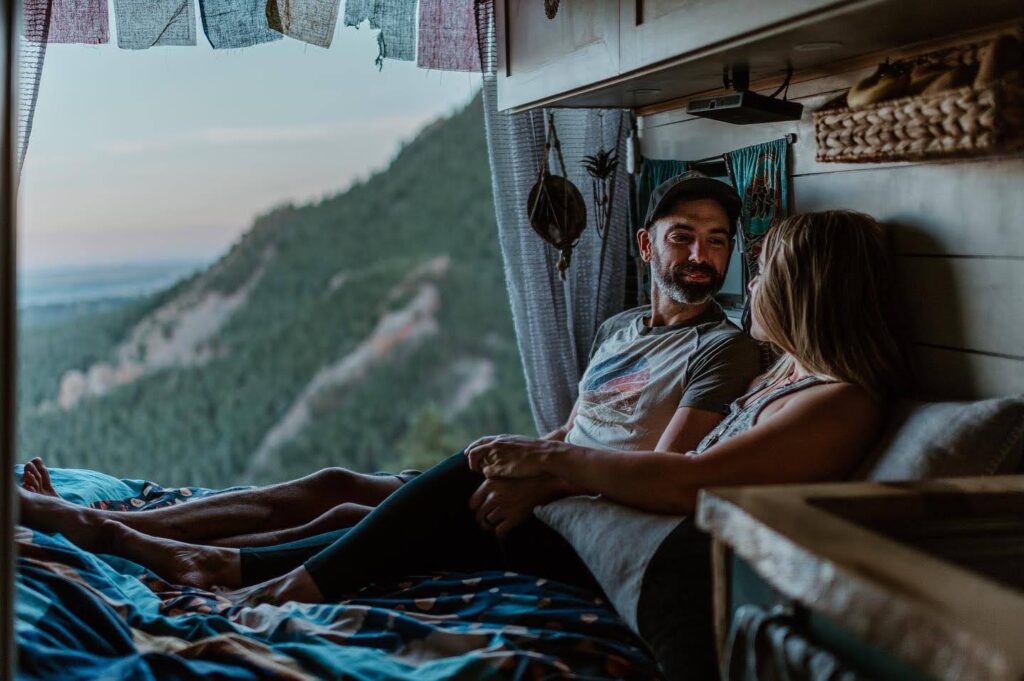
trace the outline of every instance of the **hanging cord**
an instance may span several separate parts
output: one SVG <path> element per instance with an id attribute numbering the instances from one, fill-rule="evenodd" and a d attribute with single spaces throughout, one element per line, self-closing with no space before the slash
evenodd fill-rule
<path id="1" fill-rule="evenodd" d="M 793 68 L 790 63 L 787 67 L 786 77 L 782 84 L 778 87 L 776 91 L 769 95 L 770 98 L 775 98 L 785 90 L 785 94 L 783 97 L 784 101 L 788 100 L 788 91 L 791 81 L 793 73 Z"/>
<path id="2" fill-rule="evenodd" d="M 610 176 L 610 180 L 608 184 L 607 204 L 605 212 L 605 233 L 599 235 L 601 239 L 601 246 L 599 254 L 598 279 L 597 290 L 595 298 L 594 319 L 595 326 L 593 330 L 595 336 L 602 320 L 598 320 L 598 311 L 600 307 L 603 284 L 603 273 L 605 265 L 608 237 L 612 229 L 611 221 L 613 212 L 614 197 L 618 186 L 618 179 L 621 163 L 617 163 Z M 620 155 L 621 149 L 623 123 L 625 117 L 622 111 L 619 111 L 615 133 L 614 147 L 617 159 Z M 601 144 L 603 149 L 604 139 L 604 121 L 603 112 L 601 112 L 600 122 L 601 132 Z"/>
<path id="3" fill-rule="evenodd" d="M 538 172 L 539 177 L 543 179 L 547 172 L 550 150 L 550 132 L 553 127 L 553 114 L 547 110 L 542 111 L 542 123 L 547 125 L 543 147 L 543 153 L 540 157 Z M 565 300 L 564 287 L 556 287 L 549 268 L 548 273 L 548 289 L 553 311 L 558 309 L 557 300 L 558 288 L 562 289 L 563 304 Z M 536 133 L 537 127 L 534 118 L 535 111 L 530 110 L 530 122 L 531 134 L 534 150 L 539 146 Z M 545 247 L 544 252 L 547 261 L 549 251 Z M 545 191 L 542 184 L 541 191 Z"/>

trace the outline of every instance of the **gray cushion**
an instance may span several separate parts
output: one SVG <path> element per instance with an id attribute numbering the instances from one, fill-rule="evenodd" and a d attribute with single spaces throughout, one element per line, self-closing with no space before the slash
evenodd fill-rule
<path id="1" fill-rule="evenodd" d="M 621 617 L 649 646 L 667 678 L 707 679 L 717 676 L 712 624 L 710 539 L 695 527 L 687 516 L 653 514 L 616 504 L 600 497 L 576 496 L 558 500 L 535 509 L 535 515 L 565 538 L 586 564 Z"/>
<path id="2" fill-rule="evenodd" d="M 661 515 L 648 513 L 608 501 L 599 496 L 571 496 L 537 507 L 534 512 L 538 518 L 565 538 L 591 571 L 619 614 L 634 631 L 638 630 L 636 612 L 642 583 L 648 564 L 661 543 L 685 517 Z"/>
<path id="3" fill-rule="evenodd" d="M 1024 446 L 1024 395 L 971 402 L 900 402 L 893 410 L 882 438 L 859 471 L 858 477 L 874 480 L 911 480 L 946 477 L 987 475 L 1014 472 L 1020 463 Z"/>

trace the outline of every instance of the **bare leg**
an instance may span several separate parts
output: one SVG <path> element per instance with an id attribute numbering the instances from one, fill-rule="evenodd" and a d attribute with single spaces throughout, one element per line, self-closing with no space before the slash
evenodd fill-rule
<path id="1" fill-rule="evenodd" d="M 102 511 L 97 509 L 87 509 L 87 515 L 95 521 L 113 520 L 146 534 L 189 542 L 210 543 L 219 540 L 229 540 L 227 545 L 242 546 L 242 538 L 248 536 L 258 537 L 282 530 L 306 526 L 341 504 L 373 508 L 402 485 L 395 477 L 360 474 L 343 468 L 327 468 L 299 479 L 255 489 L 226 493 L 164 508 L 137 512 Z M 32 492 L 57 497 L 45 466 L 41 460 L 33 459 L 26 467 L 26 489 Z M 347 513 L 357 520 L 366 513 L 356 516 L 356 510 L 350 507 Z"/>
<path id="2" fill-rule="evenodd" d="M 210 546 L 243 548 L 244 547 L 267 546 L 284 543 L 335 530 L 353 526 L 372 511 L 374 507 L 346 503 L 335 507 L 310 522 L 300 526 L 279 530 L 242 535 L 209 541 Z"/>
<path id="3" fill-rule="evenodd" d="M 115 521 L 104 520 L 101 524 L 103 533 L 109 537 L 110 546 L 116 554 L 143 565 L 167 581 L 176 584 L 191 586 L 208 590 L 215 586 L 236 587 L 241 585 L 241 565 L 239 549 L 196 545 L 144 534 Z"/>
<path id="4" fill-rule="evenodd" d="M 109 536 L 102 526 L 102 520 L 97 517 L 94 510 L 74 505 L 55 497 L 29 491 L 23 488 L 16 488 L 19 504 L 19 523 L 40 531 L 52 533 L 59 532 L 76 545 L 89 551 L 100 552 L 108 550 L 110 545 Z"/>
<path id="5" fill-rule="evenodd" d="M 133 529 L 122 523 L 105 518 L 102 512 L 74 505 L 57 498 L 18 489 L 22 524 L 47 532 L 59 532 L 80 548 L 99 553 L 110 553 L 130 559 L 150 569 L 167 581 L 206 589 L 216 586 L 235 588 L 242 586 L 240 550 L 234 547 L 201 545 L 148 535 Z M 371 511 L 372 507 L 343 504 L 302 527 L 250 536 L 254 546 L 279 543 L 332 530 L 349 527 Z"/>

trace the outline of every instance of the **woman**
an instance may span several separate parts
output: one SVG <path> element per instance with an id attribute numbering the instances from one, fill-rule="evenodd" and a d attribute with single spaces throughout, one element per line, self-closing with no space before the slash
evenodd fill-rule
<path id="1" fill-rule="evenodd" d="M 750 282 L 754 338 L 772 343 L 782 353 L 779 361 L 732 408 L 732 412 L 691 452 L 619 452 L 587 448 L 556 441 L 509 436 L 485 437 L 400 488 L 354 528 L 257 552 L 249 573 L 274 578 L 230 595 L 241 603 L 337 600 L 376 579 L 441 570 L 509 569 L 592 586 L 592 577 L 564 539 L 533 518 L 499 541 L 478 523 L 497 524 L 503 520 L 501 504 L 474 494 L 485 479 L 541 478 L 576 493 L 601 494 L 613 501 L 652 512 L 681 514 L 693 512 L 698 490 L 706 486 L 811 482 L 844 477 L 857 463 L 879 433 L 887 401 L 906 387 L 907 369 L 892 310 L 888 308 L 892 284 L 883 231 L 871 217 L 845 210 L 793 216 L 774 227 L 765 237 L 760 258 L 761 274 Z M 129 546 L 159 572 L 160 560 L 193 556 L 195 548 L 154 539 L 114 522 L 107 527 L 117 545 Z"/>

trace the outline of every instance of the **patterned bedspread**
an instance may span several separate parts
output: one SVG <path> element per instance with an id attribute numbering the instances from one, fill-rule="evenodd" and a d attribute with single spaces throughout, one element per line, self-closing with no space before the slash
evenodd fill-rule
<path id="1" fill-rule="evenodd" d="M 172 585 L 128 560 L 82 552 L 61 537 L 19 528 L 16 615 L 19 679 L 266 679 L 440 679 L 659 678 L 655 665 L 646 649 L 599 597 L 574 587 L 518 574 L 497 572 L 411 576 L 397 583 L 374 584 L 340 604 L 317 605 L 290 603 L 282 606 L 234 607 L 215 593 Z M 111 480 L 92 472 L 55 470 L 54 481 L 62 495 L 77 502 L 104 506 L 100 498 L 122 496 L 116 508 L 144 510 L 217 492 L 195 488 L 165 489 L 147 482 Z"/>

